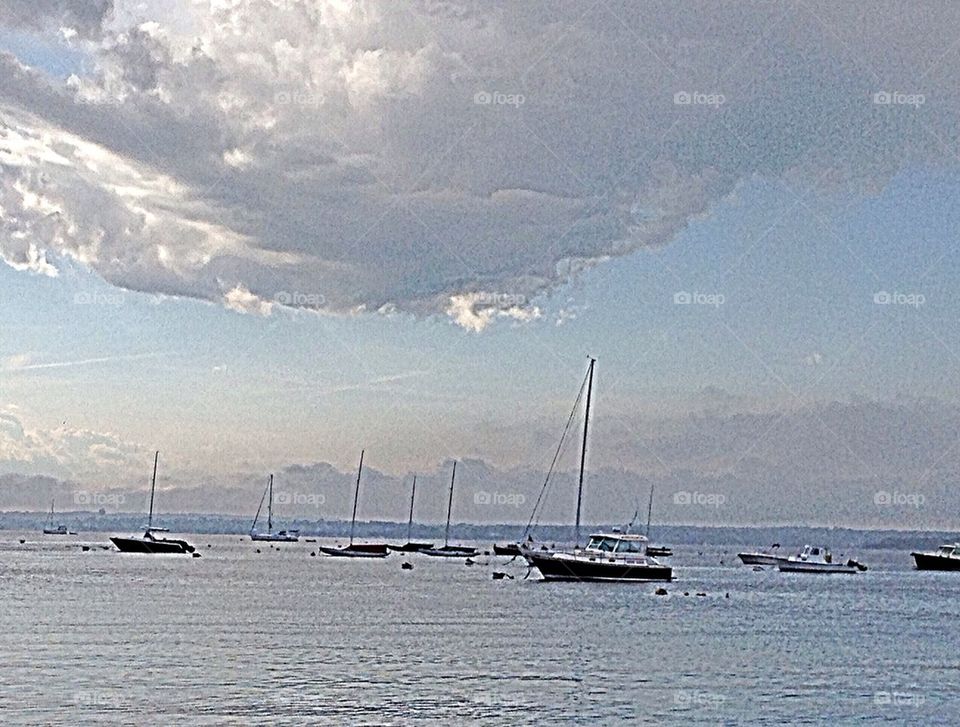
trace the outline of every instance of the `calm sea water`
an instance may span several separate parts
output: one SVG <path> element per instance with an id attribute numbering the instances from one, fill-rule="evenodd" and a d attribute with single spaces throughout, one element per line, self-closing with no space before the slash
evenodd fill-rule
<path id="1" fill-rule="evenodd" d="M 956 629 L 960 575 L 913 572 L 907 552 L 865 551 L 857 554 L 872 570 L 854 577 L 789 575 L 737 565 L 734 548 L 680 548 L 672 560 L 678 577 L 665 597 L 653 595 L 657 585 L 540 583 L 519 563 L 491 557 L 470 568 L 461 562 L 394 554 L 379 562 L 310 557 L 311 542 L 272 547 L 231 536 L 189 536 L 204 557 L 144 556 L 97 549 L 82 553 L 79 543 L 106 544 L 106 536 L 52 537 L 6 532 L 0 534 L 0 712 L 4 724 L 287 724 L 607 724 L 960 723 L 960 654 Z M 517 579 L 492 581 L 493 570 L 509 571 Z M 404 559 L 416 568 L 401 570 Z"/>

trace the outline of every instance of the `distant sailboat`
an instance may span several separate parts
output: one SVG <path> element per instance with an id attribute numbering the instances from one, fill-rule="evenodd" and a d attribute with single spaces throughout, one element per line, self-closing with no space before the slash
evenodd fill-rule
<path id="1" fill-rule="evenodd" d="M 414 475 L 410 502 L 407 537 L 407 541 L 404 545 L 398 546 L 389 546 L 390 549 L 398 552 L 416 552 L 434 548 L 434 543 L 416 542 L 412 541 L 412 529 L 416 488 L 416 475 Z"/>
<path id="2" fill-rule="evenodd" d="M 389 554 L 388 546 L 384 544 L 354 544 L 356 518 L 364 453 L 362 450 L 356 480 L 355 493 L 352 516 L 349 545 L 345 547 L 329 547 L 319 546 L 319 550 L 327 555 L 337 557 L 364 558 L 382 558 Z"/>
<path id="3" fill-rule="evenodd" d="M 293 530 L 281 530 L 275 533 L 273 532 L 272 527 L 273 483 L 275 477 L 270 473 L 267 488 L 262 497 L 256 513 L 255 518 L 251 526 L 250 537 L 252 541 L 286 542 L 297 542 L 299 539 L 299 531 Z M 268 525 L 266 533 L 256 531 L 256 527 L 262 508 L 265 497 L 268 502 Z"/>
<path id="4" fill-rule="evenodd" d="M 431 548 L 423 549 L 421 552 L 427 555 L 438 557 L 469 557 L 477 554 L 477 549 L 467 546 L 449 545 L 449 536 L 456 468 L 456 461 L 454 461 L 449 492 L 448 507 L 445 531 L 444 547 L 438 548 Z"/>
<path id="5" fill-rule="evenodd" d="M 47 535 L 75 535 L 76 533 L 69 532 L 66 525 L 60 524 L 54 527 L 54 507 L 55 501 L 52 499 L 50 511 L 47 523 L 42 532 Z"/>
<path id="6" fill-rule="evenodd" d="M 180 554 L 193 553 L 196 549 L 184 540 L 161 538 L 156 538 L 152 533 L 157 532 L 166 532 L 167 528 L 156 528 L 152 526 L 152 522 L 159 451 L 155 455 L 149 508 L 148 523 L 143 536 L 120 537 L 116 536 L 109 538 L 121 552 L 130 552 L 160 554 Z"/>

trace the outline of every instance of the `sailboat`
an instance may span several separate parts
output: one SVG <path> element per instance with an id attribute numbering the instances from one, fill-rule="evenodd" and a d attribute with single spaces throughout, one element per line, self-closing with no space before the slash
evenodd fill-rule
<path id="1" fill-rule="evenodd" d="M 75 535 L 76 533 L 69 532 L 66 525 L 60 524 L 54 527 L 54 507 L 55 501 L 51 500 L 51 507 L 47 523 L 42 532 L 46 535 Z"/>
<path id="2" fill-rule="evenodd" d="M 654 488 L 651 484 L 648 506 L 648 514 L 645 535 L 648 540 L 648 543 L 646 551 L 648 555 L 656 557 L 668 557 L 673 555 L 672 549 L 667 546 L 656 546 L 649 544 L 650 529 L 651 523 Z"/>
<path id="3" fill-rule="evenodd" d="M 155 455 L 155 459 L 152 478 L 148 522 L 145 532 L 142 536 L 121 537 L 117 536 L 109 538 L 121 552 L 130 552 L 160 554 L 180 554 L 193 553 L 196 549 L 184 540 L 161 538 L 154 537 L 154 532 L 167 532 L 166 528 L 153 527 L 152 523 L 159 452 L 158 450 Z"/>
<path id="4" fill-rule="evenodd" d="M 255 518 L 251 526 L 250 535 L 251 540 L 256 541 L 285 542 L 297 542 L 299 539 L 299 531 L 295 530 L 281 530 L 275 533 L 273 532 L 272 527 L 273 483 L 275 477 L 270 473 L 267 487 L 262 497 L 256 513 Z M 257 532 L 256 527 L 265 497 L 267 500 L 268 508 L 267 533 Z"/>
<path id="5" fill-rule="evenodd" d="M 449 493 L 447 517 L 446 521 L 444 546 L 440 548 L 429 548 L 419 551 L 427 555 L 438 557 L 469 557 L 477 554 L 477 549 L 469 546 L 449 545 L 449 536 L 456 468 L 456 461 L 454 461 Z"/>
<path id="6" fill-rule="evenodd" d="M 417 479 L 415 474 L 413 478 L 412 490 L 410 502 L 407 537 L 407 542 L 399 546 L 390 545 L 388 549 L 399 552 L 417 552 L 434 548 L 434 543 L 416 542 L 412 541 L 412 529 L 416 488 L 416 483 Z"/>
<path id="7" fill-rule="evenodd" d="M 624 533 L 618 529 L 590 534 L 586 547 L 580 547 L 581 508 L 586 456 L 589 418 L 595 363 L 595 359 L 590 358 L 586 382 L 586 396 L 575 524 L 575 547 L 569 550 L 544 548 L 537 549 L 529 540 L 520 545 L 521 553 L 530 566 L 537 568 L 545 580 L 574 580 L 624 582 L 669 581 L 672 577 L 672 569 L 660 563 L 646 552 L 647 539 L 644 535 Z"/>
<path id="8" fill-rule="evenodd" d="M 366 558 L 382 558 L 389 554 L 388 546 L 384 544 L 360 544 L 354 542 L 355 528 L 364 452 L 362 450 L 356 479 L 355 494 L 352 515 L 349 545 L 345 547 L 329 547 L 319 546 L 319 550 L 327 555 L 337 557 Z"/>

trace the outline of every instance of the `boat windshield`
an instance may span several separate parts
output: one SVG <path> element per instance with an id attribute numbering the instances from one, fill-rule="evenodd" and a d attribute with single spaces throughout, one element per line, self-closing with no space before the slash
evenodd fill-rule
<path id="1" fill-rule="evenodd" d="M 628 553 L 643 554 L 646 550 L 644 541 L 634 540 L 624 540 L 619 542 L 619 545 L 616 552 L 623 553 Z"/>
<path id="2" fill-rule="evenodd" d="M 587 549 L 599 550 L 605 552 L 613 552 L 616 548 L 618 541 L 617 539 L 608 537 L 591 537 L 587 545 Z"/>

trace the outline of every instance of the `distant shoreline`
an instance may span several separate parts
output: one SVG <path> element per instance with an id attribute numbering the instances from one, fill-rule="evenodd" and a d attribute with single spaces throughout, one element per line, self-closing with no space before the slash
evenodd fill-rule
<path id="1" fill-rule="evenodd" d="M 778 541 L 786 548 L 809 542 L 830 543 L 833 547 L 848 546 L 887 548 L 916 548 L 960 540 L 957 531 L 937 530 L 893 529 L 783 525 L 739 526 L 669 525 L 662 524 L 651 527 L 651 541 L 664 544 L 736 544 L 766 546 Z M 170 514 L 155 517 L 155 523 L 180 533 L 246 535 L 250 529 L 251 517 L 216 514 Z M 83 511 L 56 513 L 55 520 L 80 533 L 134 532 L 144 528 L 146 513 L 102 513 Z M 524 526 L 519 524 L 497 523 L 486 524 L 453 523 L 450 530 L 452 539 L 496 542 L 517 540 L 523 536 Z M 304 537 L 339 538 L 349 535 L 350 523 L 344 520 L 307 520 L 294 518 L 279 520 L 277 527 L 300 530 Z M 46 512 L 8 511 L 0 513 L 0 531 L 41 531 L 49 516 Z M 357 535 L 361 538 L 376 538 L 399 542 L 407 538 L 407 522 L 366 521 L 357 523 Z M 564 542 L 572 539 L 572 527 L 568 525 L 541 525 L 533 529 L 534 539 L 550 542 Z M 443 540 L 443 524 L 414 523 L 413 538 Z M 582 526 L 583 531 L 611 527 L 607 523 Z"/>

